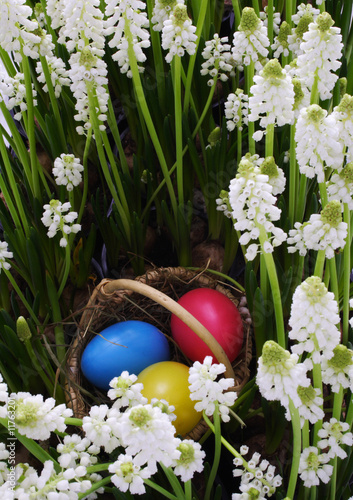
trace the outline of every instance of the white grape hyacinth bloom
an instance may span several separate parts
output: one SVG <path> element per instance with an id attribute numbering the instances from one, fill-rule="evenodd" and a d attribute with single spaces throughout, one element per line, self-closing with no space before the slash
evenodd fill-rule
<path id="1" fill-rule="evenodd" d="M 93 46 L 98 49 L 104 49 L 105 41 L 103 34 L 104 31 L 103 14 L 100 8 L 100 0 L 80 0 L 79 2 L 71 1 L 65 1 L 62 12 L 62 16 L 65 21 L 60 28 L 59 33 L 58 42 L 66 46 L 67 49 L 70 53 L 76 49 L 81 50 L 88 45 Z"/>
<path id="2" fill-rule="evenodd" d="M 71 206 L 70 202 L 61 203 L 60 201 L 55 199 L 50 201 L 50 203 L 44 205 L 44 211 L 43 216 L 41 219 L 42 223 L 48 228 L 47 237 L 52 238 L 59 232 L 61 233 L 62 237 L 60 241 L 60 246 L 66 247 L 68 242 L 67 238 L 69 234 L 78 232 L 82 229 L 80 224 L 72 224 L 78 217 L 77 212 L 69 212 Z"/>
<path id="3" fill-rule="evenodd" d="M 127 371 L 123 371 L 120 376 L 113 378 L 109 383 L 111 389 L 109 389 L 107 395 L 111 400 L 115 400 L 113 404 L 113 408 L 119 409 L 125 407 L 130 407 L 134 406 L 138 404 L 143 404 L 147 403 L 147 399 L 143 397 L 141 391 L 143 388 L 143 383 L 136 383 L 137 379 L 137 376 L 133 374 L 129 374 Z"/>
<path id="4" fill-rule="evenodd" d="M 338 344 L 333 350 L 333 356 L 329 359 L 323 359 L 321 365 L 323 383 L 328 384 L 331 386 L 332 391 L 338 393 L 341 387 L 344 389 L 349 389 L 353 392 L 353 351 L 341 344 Z"/>
<path id="5" fill-rule="evenodd" d="M 279 126 L 293 123 L 294 119 L 294 113 L 293 109 L 294 103 L 294 90 L 292 81 L 290 77 L 282 67 L 277 59 L 271 59 L 258 74 L 253 77 L 254 84 L 250 89 L 249 106 L 250 112 L 247 119 L 254 122 L 260 120 L 259 125 L 264 129 L 271 124 Z M 262 139 L 263 131 L 254 132 L 253 138 L 258 141 Z"/>
<path id="6" fill-rule="evenodd" d="M 311 276 L 298 286 L 293 295 L 290 318 L 288 323 L 291 328 L 288 335 L 291 340 L 295 340 L 298 342 L 290 348 L 293 352 L 300 355 L 306 352 L 310 353 L 312 358 L 313 363 L 318 364 L 333 357 L 334 353 L 334 348 L 340 343 L 340 332 L 337 327 L 340 321 L 338 310 L 338 306 L 333 293 L 328 291 L 324 284 L 318 276 Z"/>
<path id="7" fill-rule="evenodd" d="M 84 467 L 88 467 L 97 463 L 98 461 L 97 455 L 100 453 L 100 447 L 93 445 L 91 441 L 86 437 L 82 437 L 77 434 L 64 436 L 62 442 L 58 444 L 56 449 L 59 455 L 57 460 L 62 468 L 74 468 L 79 465 L 83 465 Z"/>
<path id="8" fill-rule="evenodd" d="M 332 97 L 332 91 L 338 78 L 336 72 L 341 65 L 342 50 L 343 46 L 340 32 L 340 28 L 332 26 L 334 22 L 331 17 L 327 12 L 323 12 L 317 17 L 315 22 L 309 24 L 309 29 L 303 36 L 303 41 L 300 46 L 303 53 L 297 58 L 298 76 L 311 91 L 316 81 L 320 99 L 325 100 Z"/>
<path id="9" fill-rule="evenodd" d="M 289 47 L 288 38 L 291 33 L 291 29 L 289 24 L 285 21 L 283 21 L 280 26 L 277 36 L 274 39 L 274 43 L 270 46 L 273 51 L 273 56 L 278 59 L 282 53 L 286 58 L 289 54 Z"/>
<path id="10" fill-rule="evenodd" d="M 289 254 L 299 250 L 300 255 L 305 256 L 308 250 L 325 251 L 325 255 L 327 259 L 333 258 L 337 250 L 343 249 L 346 243 L 348 228 L 347 223 L 342 221 L 342 213 L 341 201 L 334 199 L 329 201 L 320 214 L 312 214 L 308 222 L 302 224 L 298 222 L 294 224 L 295 229 L 290 230 L 287 240 Z"/>
<path id="11" fill-rule="evenodd" d="M 67 154 L 63 153 L 58 157 L 54 161 L 54 166 L 52 170 L 57 185 L 62 185 L 66 186 L 67 191 L 72 191 L 74 187 L 78 186 L 82 180 L 82 173 L 84 169 L 80 162 L 80 159 L 75 157 L 73 154 Z"/>
<path id="12" fill-rule="evenodd" d="M 351 446 L 353 445 L 353 434 L 349 432 L 350 426 L 347 422 L 340 422 L 335 418 L 331 418 L 329 422 L 324 422 L 321 429 L 318 430 L 318 437 L 322 438 L 317 444 L 318 448 L 323 449 L 329 447 L 328 454 L 330 458 L 338 457 L 344 460 L 347 456 L 347 452 L 342 448 L 342 445 Z"/>
<path id="13" fill-rule="evenodd" d="M 234 221 L 234 228 L 243 233 L 238 241 L 242 245 L 248 245 L 251 240 L 257 241 L 260 237 L 263 239 L 263 251 L 267 253 L 272 253 L 274 248 L 286 240 L 287 235 L 282 229 L 275 226 L 272 222 L 280 219 L 281 210 L 276 205 L 277 200 L 273 193 L 273 187 L 269 182 L 269 176 L 261 172 L 261 164 L 263 160 L 257 155 L 250 156 L 248 153 L 240 162 L 238 168 L 238 172 L 235 178 L 231 180 L 229 187 L 229 201 L 232 211 L 232 217 Z M 258 242 L 249 244 L 245 256 L 248 260 L 253 260 L 260 250 L 260 246 Z"/>
<path id="14" fill-rule="evenodd" d="M 205 47 L 202 53 L 202 57 L 206 60 L 201 64 L 201 75 L 205 76 L 209 74 L 210 78 L 207 83 L 210 87 L 214 84 L 216 80 L 227 81 L 233 69 L 231 62 L 231 54 L 230 52 L 231 46 L 228 42 L 228 37 L 222 37 L 221 39 L 217 33 L 213 35 L 213 39 L 205 42 Z"/>
<path id="15" fill-rule="evenodd" d="M 168 19 L 170 15 L 172 10 L 173 10 L 177 3 L 184 4 L 184 0 L 156 0 L 153 8 L 151 22 L 153 26 L 153 31 L 161 31 L 163 27 L 163 23 Z"/>
<path id="16" fill-rule="evenodd" d="M 146 7 L 145 3 L 139 0 L 106 0 L 106 5 L 105 14 L 106 18 L 105 23 L 105 34 L 109 39 L 108 43 L 109 47 L 117 50 L 112 54 L 112 59 L 118 62 L 121 73 L 126 74 L 128 78 L 132 78 L 132 73 L 130 65 L 129 48 L 129 44 L 135 55 L 139 72 L 143 72 L 144 68 L 143 64 L 146 60 L 146 56 L 142 50 L 150 46 L 149 20 L 145 11 Z"/>
<path id="17" fill-rule="evenodd" d="M 9 397 L 13 401 L 15 408 L 14 422 L 17 430 L 22 435 L 35 440 L 45 440 L 49 438 L 52 432 L 56 431 L 63 432 L 66 430 L 65 418 L 71 417 L 73 412 L 63 404 L 56 406 L 55 398 L 48 398 L 44 400 L 43 395 L 32 395 L 26 392 L 12 393 Z M 7 419 L 7 405 L 0 407 L 0 416 Z"/>
<path id="18" fill-rule="evenodd" d="M 178 439 L 180 445 L 177 445 L 177 449 L 180 453 L 180 457 L 173 462 L 172 467 L 174 469 L 174 473 L 181 478 L 184 483 L 189 480 L 194 476 L 195 472 L 202 472 L 203 468 L 203 461 L 206 455 L 204 451 L 201 449 L 201 445 L 199 443 L 189 439 L 182 440 Z"/>
<path id="19" fill-rule="evenodd" d="M 6 241 L 0 241 L 0 273 L 2 269 L 9 270 L 11 267 L 10 263 L 6 260 L 13 258 L 13 253 L 8 250 L 8 245 Z M 0 381 L 1 382 L 2 381 L 2 377 Z"/>
<path id="20" fill-rule="evenodd" d="M 269 156 L 264 159 L 260 159 L 262 160 L 261 164 L 259 160 L 259 162 L 261 173 L 267 175 L 269 184 L 272 186 L 272 193 L 275 197 L 280 194 L 284 191 L 286 183 L 286 178 L 283 170 L 276 165 L 275 161 L 273 156 Z"/>
<path id="21" fill-rule="evenodd" d="M 326 110 L 315 104 L 301 110 L 296 125 L 295 135 L 297 160 L 299 165 L 300 172 L 310 178 L 317 177 L 317 181 L 321 183 L 325 181 L 325 168 L 324 164 L 335 169 L 339 168 L 343 162 L 343 151 L 338 139 L 338 130 L 335 119 L 332 115 L 328 115 Z"/>
<path id="22" fill-rule="evenodd" d="M 304 449 L 300 457 L 299 470 L 299 475 L 305 487 L 310 488 L 313 486 L 317 486 L 320 484 L 320 480 L 326 484 L 329 482 L 333 471 L 333 466 L 327 463 L 331 460 L 330 459 L 327 454 L 320 454 L 318 448 L 311 446 Z"/>
<path id="23" fill-rule="evenodd" d="M 48 67 L 50 74 L 50 78 L 54 91 L 56 99 L 60 97 L 63 86 L 70 86 L 70 81 L 68 71 L 66 68 L 64 61 L 60 58 L 53 56 L 47 57 L 47 61 Z M 42 65 L 39 60 L 36 65 L 36 72 L 38 76 L 37 78 L 39 82 L 43 84 L 43 91 L 48 93 L 48 88 L 43 70 Z"/>
<path id="24" fill-rule="evenodd" d="M 349 209 L 349 210 L 353 210 L 353 162 L 349 162 L 339 173 L 333 173 L 329 181 L 326 184 L 327 188 L 328 201 L 337 200 L 341 203 L 346 203 Z"/>
<path id="25" fill-rule="evenodd" d="M 126 455 L 120 454 L 115 462 L 109 465 L 109 471 L 112 475 L 111 480 L 118 489 L 123 492 L 129 491 L 132 494 L 143 495 L 146 491 L 144 481 L 144 479 L 148 479 L 154 473 L 146 467 L 142 468 L 137 464 L 135 458 L 130 455 Z"/>
<path id="26" fill-rule="evenodd" d="M 14 107 L 18 107 L 20 109 L 14 115 L 14 119 L 20 121 L 22 117 L 22 113 L 27 110 L 26 91 L 25 81 L 23 73 L 19 72 L 15 74 L 13 78 L 9 76 L 4 74 L 0 82 L 0 100 L 2 101 L 6 95 L 7 99 L 4 101 L 8 110 L 12 110 Z M 37 94 L 33 84 L 32 85 L 33 106 L 37 106 L 37 101 L 35 98 Z"/>
<path id="27" fill-rule="evenodd" d="M 234 380 L 230 378 L 221 378 L 218 380 L 219 376 L 225 372 L 226 368 L 222 363 L 216 364 L 212 364 L 212 356 L 206 356 L 202 364 L 197 360 L 189 370 L 189 379 L 190 399 L 197 402 L 195 406 L 196 411 L 204 411 L 207 416 L 212 416 L 218 404 L 220 415 L 223 422 L 227 422 L 230 420 L 229 413 L 229 407 L 233 405 L 237 397 L 237 393 L 233 391 L 224 392 L 234 386 Z"/>
<path id="28" fill-rule="evenodd" d="M 98 406 L 92 406 L 88 416 L 84 416 L 82 427 L 87 438 L 98 447 L 103 447 L 106 452 L 110 453 L 120 446 L 122 445 L 119 437 L 118 422 L 120 415 L 119 410 L 111 408 L 103 404 Z"/>
<path id="29" fill-rule="evenodd" d="M 255 63 L 255 69 L 259 70 L 262 69 L 261 58 L 266 58 L 268 54 L 268 47 L 271 45 L 267 35 L 267 30 L 263 22 L 256 14 L 253 8 L 249 7 L 245 7 L 242 12 L 241 21 L 237 31 L 233 34 L 232 54 L 235 61 L 246 66 L 249 66 L 251 62 Z"/>
<path id="30" fill-rule="evenodd" d="M 307 368 L 304 363 L 299 363 L 297 354 L 291 353 L 283 348 L 273 341 L 266 341 L 263 347 L 262 354 L 258 361 L 258 366 L 256 382 L 263 397 L 270 401 L 279 401 L 286 410 L 289 419 L 289 402 L 292 401 L 295 407 L 300 407 L 302 403 L 298 393 L 298 386 L 307 387 L 311 384 L 307 374 Z"/>
<path id="31" fill-rule="evenodd" d="M 346 154 L 347 163 L 353 162 L 353 96 L 346 94 L 344 94 L 338 106 L 335 107 L 332 114 L 336 121 L 336 125 L 338 130 L 338 139 L 342 146 Z"/>
<path id="32" fill-rule="evenodd" d="M 297 408 L 300 416 L 301 428 L 307 420 L 312 424 L 316 423 L 318 421 L 323 419 L 325 415 L 323 409 L 323 399 L 321 395 L 321 390 L 318 388 L 314 388 L 311 384 L 307 387 L 303 387 L 299 386 L 297 390 L 301 403 Z M 288 415 L 286 415 L 286 416 L 288 420 Z"/>
<path id="33" fill-rule="evenodd" d="M 188 15 L 186 6 L 181 3 L 177 3 L 170 15 L 170 17 L 163 23 L 162 36 L 162 48 L 168 52 L 165 58 L 169 64 L 175 56 L 182 57 L 186 51 L 189 55 L 193 55 L 195 53 L 197 36 L 195 33 L 196 29 Z"/>
<path id="34" fill-rule="evenodd" d="M 289 50 L 292 51 L 294 56 L 297 57 L 304 52 L 301 48 L 304 34 L 308 31 L 309 25 L 315 21 L 318 15 L 320 15 L 320 10 L 315 8 L 310 4 L 301 3 L 298 7 L 297 12 L 292 16 L 292 20 L 295 26 L 292 30 L 291 34 L 288 35 L 288 42 Z"/>
<path id="35" fill-rule="evenodd" d="M 244 93 L 243 89 L 238 89 L 233 93 L 229 93 L 226 101 L 224 107 L 225 114 L 226 120 L 226 125 L 229 132 L 231 132 L 237 127 L 241 132 L 243 128 L 243 124 L 248 125 L 248 117 L 249 99 L 248 95 Z"/>

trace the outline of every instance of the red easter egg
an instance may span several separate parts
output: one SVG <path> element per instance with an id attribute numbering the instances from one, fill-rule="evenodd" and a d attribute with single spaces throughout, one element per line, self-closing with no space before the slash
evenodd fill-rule
<path id="1" fill-rule="evenodd" d="M 231 363 L 237 357 L 242 347 L 243 341 L 243 326 L 240 314 L 235 304 L 227 297 L 217 290 L 205 288 L 200 288 L 189 291 L 179 299 L 178 303 L 188 311 L 205 326 L 222 347 Z M 171 319 L 171 329 L 173 337 L 176 342 L 186 356 L 193 361 L 198 361 L 202 362 L 206 356 L 213 356 L 213 362 L 217 362 L 208 346 L 181 320 L 176 315 L 172 314 Z"/>

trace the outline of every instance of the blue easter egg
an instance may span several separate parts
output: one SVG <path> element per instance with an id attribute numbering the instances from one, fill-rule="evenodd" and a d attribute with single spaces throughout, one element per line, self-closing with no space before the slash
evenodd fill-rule
<path id="1" fill-rule="evenodd" d="M 155 363 L 163 361 L 168 361 L 170 358 L 169 346 L 166 337 L 153 325 L 140 321 L 131 320 L 117 323 L 103 330 L 90 341 L 84 350 L 81 360 L 81 369 L 84 375 L 92 384 L 101 389 L 106 391 L 110 388 L 109 383 L 113 378 L 119 376 L 125 370 L 132 374 L 137 375 L 148 366 Z"/>

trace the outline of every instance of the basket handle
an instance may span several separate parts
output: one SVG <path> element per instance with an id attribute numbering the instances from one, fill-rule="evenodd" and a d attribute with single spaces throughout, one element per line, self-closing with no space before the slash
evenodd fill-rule
<path id="1" fill-rule="evenodd" d="M 134 280 L 124 279 L 118 279 L 104 283 L 101 290 L 106 294 L 111 294 L 118 290 L 131 290 L 145 296 L 150 298 L 164 307 L 174 314 L 196 333 L 205 343 L 211 350 L 218 362 L 224 364 L 226 368 L 225 377 L 235 379 L 235 375 L 231 363 L 222 347 L 212 335 L 194 316 L 183 307 L 167 295 L 146 284 Z"/>

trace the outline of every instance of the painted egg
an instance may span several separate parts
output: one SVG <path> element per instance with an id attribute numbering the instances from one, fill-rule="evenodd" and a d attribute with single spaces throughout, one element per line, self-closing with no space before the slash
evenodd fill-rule
<path id="1" fill-rule="evenodd" d="M 151 365 L 142 371 L 138 376 L 138 381 L 144 385 L 142 393 L 150 402 L 153 398 L 163 399 L 175 407 L 174 414 L 178 417 L 173 422 L 177 434 L 184 435 L 191 431 L 201 419 L 202 413 L 196 411 L 194 407 L 197 401 L 191 401 L 188 378 L 189 376 L 189 369 L 186 365 L 173 361 L 166 361 Z"/>
<path id="2" fill-rule="evenodd" d="M 170 359 L 169 345 L 165 336 L 153 325 L 140 321 L 131 320 L 117 323 L 108 327 L 95 336 L 88 344 L 83 353 L 81 360 L 81 369 L 86 378 L 94 385 L 99 388 L 106 391 L 110 388 L 109 383 L 113 378 L 119 376 L 125 370 L 132 374 L 137 375 L 149 365 L 162 361 L 166 361 Z"/>
<path id="3" fill-rule="evenodd" d="M 205 288 L 200 288 L 189 291 L 179 299 L 178 303 L 193 315 L 213 336 L 218 342 L 224 350 L 231 363 L 238 355 L 242 347 L 243 341 L 243 326 L 240 314 L 235 304 L 227 297 L 217 290 Z M 171 318 L 171 329 L 173 337 L 178 345 L 186 356 L 193 361 L 197 361 L 202 362 L 206 356 L 213 356 L 209 347 L 181 320 L 173 314 Z M 214 356 L 212 361 L 217 362 Z"/>

